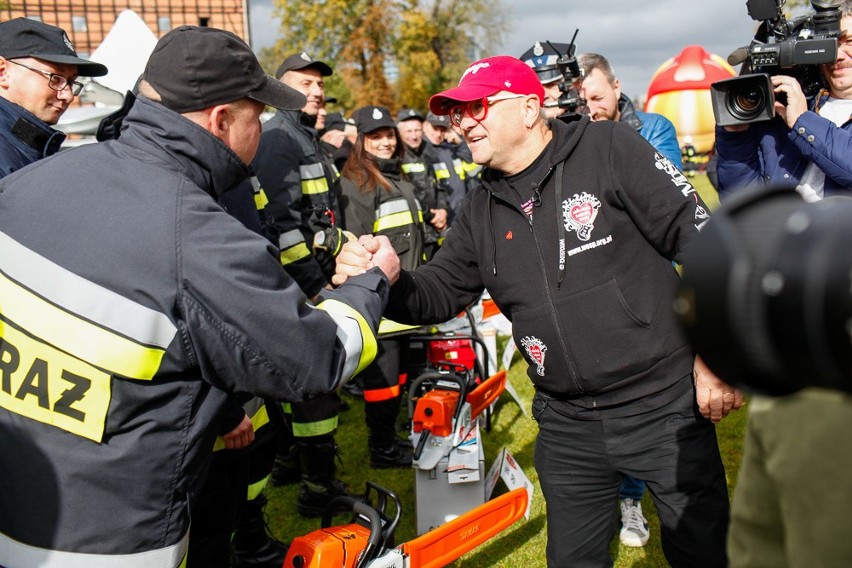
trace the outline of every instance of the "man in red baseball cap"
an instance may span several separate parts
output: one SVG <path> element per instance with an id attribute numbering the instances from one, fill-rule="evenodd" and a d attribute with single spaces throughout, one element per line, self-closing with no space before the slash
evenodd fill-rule
<path id="1" fill-rule="evenodd" d="M 729 515 L 726 482 L 713 425 L 742 404 L 741 395 L 709 372 L 684 338 L 671 306 L 680 279 L 672 266 L 709 216 L 698 194 L 685 177 L 629 126 L 611 121 L 593 122 L 583 115 L 548 122 L 541 113 L 544 92 L 535 71 L 518 59 L 503 56 L 481 59 L 468 67 L 457 86 L 431 97 L 431 112 L 446 115 L 460 129 L 477 163 L 484 165 L 480 186 L 468 194 L 442 247 L 431 262 L 411 272 L 401 271 L 384 315 L 398 322 L 423 324 L 445 321 L 476 299 L 485 288 L 512 323 L 515 341 L 528 363 L 528 374 L 536 388 L 532 412 L 540 428 L 535 450 L 535 465 L 547 504 L 548 566 L 610 566 L 609 545 L 618 529 L 618 484 L 625 473 L 648 481 L 660 518 L 664 553 L 671 566 L 725 567 L 725 538 Z M 363 239 L 346 247 L 338 258 L 337 284 L 371 266 L 375 242 Z"/>

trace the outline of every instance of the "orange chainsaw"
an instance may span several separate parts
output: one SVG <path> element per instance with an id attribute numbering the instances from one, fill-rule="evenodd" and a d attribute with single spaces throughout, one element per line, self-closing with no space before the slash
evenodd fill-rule
<path id="1" fill-rule="evenodd" d="M 504 369 L 476 386 L 474 382 L 470 391 L 471 382 L 463 377 L 454 373 L 432 372 L 425 373 L 413 381 L 410 388 L 409 413 L 412 418 L 412 442 L 415 446 L 413 464 L 416 468 L 427 470 L 434 468 L 442 458 L 455 448 L 462 444 L 475 425 L 475 420 L 498 398 L 505 388 L 506 373 Z"/>
<path id="2" fill-rule="evenodd" d="M 292 540 L 282 568 L 436 568 L 444 566 L 498 534 L 523 516 L 527 507 L 528 495 L 526 489 L 520 488 L 493 499 L 434 529 L 412 540 L 395 547 L 393 543 L 394 533 L 400 517 L 400 502 L 394 493 L 368 481 L 364 501 L 346 497 L 338 497 L 330 502 L 322 519 L 323 528 Z M 355 514 L 347 525 L 330 526 L 332 518 L 331 512 L 342 507 L 349 508 Z M 387 505 L 392 501 L 395 507 L 393 519 L 387 515 Z M 377 495 L 377 503 L 375 507 L 370 504 L 373 490 Z"/>

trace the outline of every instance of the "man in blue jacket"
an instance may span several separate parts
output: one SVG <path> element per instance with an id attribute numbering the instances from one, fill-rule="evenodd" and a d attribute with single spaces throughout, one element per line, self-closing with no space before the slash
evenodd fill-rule
<path id="1" fill-rule="evenodd" d="M 787 105 L 775 100 L 775 118 L 761 123 L 721 127 L 716 130 L 719 193 L 721 198 L 744 187 L 759 184 L 788 187 L 799 191 L 806 200 L 813 201 L 834 193 L 848 193 L 852 184 L 852 67 L 852 2 L 846 0 L 841 6 L 841 27 L 844 34 L 838 42 L 836 62 L 820 66 L 827 87 L 809 104 L 797 80 L 784 74 L 770 77 L 775 94 L 786 94 Z"/>
<path id="2" fill-rule="evenodd" d="M 601 55 L 594 53 L 583 53 L 578 56 L 578 62 L 583 72 L 583 77 L 580 89 L 580 95 L 586 102 L 588 113 L 593 121 L 608 120 L 623 122 L 634 128 L 659 152 L 673 163 L 677 168 L 682 170 L 682 157 L 674 126 L 664 115 L 637 111 L 628 96 L 623 93 L 609 61 Z"/>
<path id="3" fill-rule="evenodd" d="M 76 80 L 78 76 L 103 76 L 108 72 L 105 66 L 78 57 L 64 30 L 27 18 L 17 18 L 0 24 L 0 179 L 16 170 L 58 151 L 66 135 L 52 128 L 84 86 Z"/>

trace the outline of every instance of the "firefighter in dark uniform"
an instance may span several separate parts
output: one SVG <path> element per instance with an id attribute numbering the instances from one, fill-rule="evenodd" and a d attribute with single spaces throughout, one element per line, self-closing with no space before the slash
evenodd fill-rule
<path id="1" fill-rule="evenodd" d="M 423 263 L 423 213 L 414 186 L 403 172 L 401 161 L 403 146 L 393 118 L 384 106 L 366 106 L 356 110 L 352 115 L 358 127 L 358 136 L 349 159 L 342 173 L 342 199 L 347 221 L 347 230 L 358 236 L 369 234 L 386 235 L 405 266 L 416 267 Z M 369 432 L 369 444 L 372 468 L 411 467 L 412 449 L 410 444 L 396 435 L 396 421 L 399 411 L 403 385 L 406 379 L 404 364 L 409 346 L 408 336 L 402 333 L 417 326 L 404 326 L 388 320 L 381 320 L 379 350 L 375 361 L 361 375 L 364 386 L 365 416 Z"/>
<path id="2" fill-rule="evenodd" d="M 257 155 L 252 166 L 269 202 L 266 208 L 278 233 L 281 263 L 310 299 L 324 287 L 328 287 L 334 266 L 334 251 L 342 242 L 342 215 L 338 204 L 339 174 L 333 163 L 320 149 L 315 125 L 318 113 L 324 104 L 324 78 L 332 74 L 332 68 L 302 52 L 287 57 L 276 72 L 277 79 L 307 96 L 307 102 L 301 110 L 278 111 L 264 126 Z M 334 439 L 340 408 L 340 399 L 334 392 L 302 402 L 284 405 L 292 425 L 292 438 L 285 437 L 272 476 L 272 484 L 285 484 L 293 479 L 292 461 L 298 462 L 296 477 L 301 483 L 297 504 L 299 514 L 318 517 L 333 497 L 349 495 L 345 486 L 335 475 L 338 452 Z"/>
<path id="3" fill-rule="evenodd" d="M 423 124 L 424 139 L 431 143 L 437 160 L 433 165 L 438 180 L 444 184 L 447 189 L 447 193 L 449 208 L 449 224 L 451 224 L 457 209 L 468 190 L 465 163 L 472 161 L 466 146 L 449 143 L 446 138 L 451 125 L 446 116 L 438 116 L 429 111 Z"/>
<path id="4" fill-rule="evenodd" d="M 383 308 L 387 280 L 374 270 L 353 287 L 324 291 L 314 306 L 280 267 L 275 248 L 226 213 L 216 199 L 247 178 L 260 135 L 260 113 L 266 104 L 286 108 L 302 107 L 305 96 L 266 76 L 247 44 L 225 30 L 181 26 L 162 37 L 148 61 L 138 98 L 124 120 L 120 139 L 60 153 L 0 180 L 0 313 L 0 356 L 6 388 L 0 389 L 0 478 L 0 564 L 9 568 L 36 566 L 173 568 L 185 564 L 190 524 L 206 474 L 223 410 L 235 392 L 293 400 L 336 389 L 371 361 L 376 342 L 371 337 Z M 38 224 L 27 213 L 38 210 Z"/>
<path id="5" fill-rule="evenodd" d="M 403 143 L 402 170 L 415 187 L 417 197 L 423 209 L 424 221 L 424 252 L 427 260 L 431 258 L 437 250 L 443 237 L 442 233 L 446 229 L 449 208 L 446 185 L 443 180 L 439 181 L 435 174 L 434 165 L 439 160 L 431 144 L 423 135 L 423 127 L 424 117 L 415 109 L 404 109 L 397 115 L 397 128 Z"/>

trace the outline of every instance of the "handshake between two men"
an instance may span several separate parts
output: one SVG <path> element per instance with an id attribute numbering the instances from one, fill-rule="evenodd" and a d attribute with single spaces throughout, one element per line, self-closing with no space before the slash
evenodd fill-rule
<path id="1" fill-rule="evenodd" d="M 399 277 L 400 269 L 400 263 L 399 258 L 389 240 L 386 236 L 382 235 L 377 236 L 363 235 L 357 241 L 351 240 L 344 245 L 337 258 L 336 273 L 332 279 L 333 284 L 338 286 L 344 283 L 349 277 L 361 274 L 374 267 L 379 267 L 389 280 L 392 286 Z"/>

